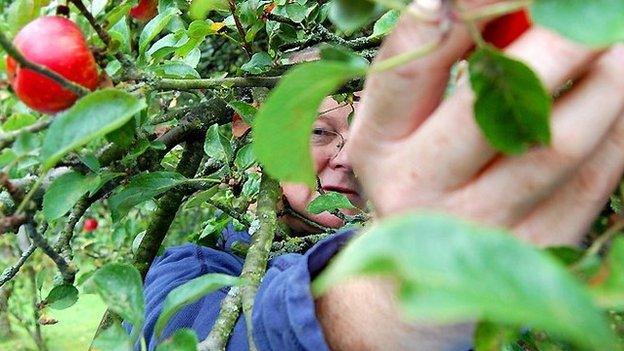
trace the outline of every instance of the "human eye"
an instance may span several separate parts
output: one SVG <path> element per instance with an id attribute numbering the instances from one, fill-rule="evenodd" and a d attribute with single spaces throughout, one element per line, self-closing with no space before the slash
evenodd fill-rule
<path id="1" fill-rule="evenodd" d="M 311 140 L 312 144 L 317 145 L 325 145 L 329 143 L 330 143 L 334 136 L 334 133 L 330 130 L 323 128 L 319 127 L 315 127 L 312 132 L 312 136 Z"/>

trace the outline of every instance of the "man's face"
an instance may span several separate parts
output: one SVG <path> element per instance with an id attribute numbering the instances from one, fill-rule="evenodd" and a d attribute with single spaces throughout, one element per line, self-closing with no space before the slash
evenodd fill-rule
<path id="1" fill-rule="evenodd" d="M 328 97 L 321 106 L 319 116 L 313 125 L 314 131 L 312 137 L 311 147 L 316 173 L 319 179 L 321 188 L 325 191 L 332 191 L 344 194 L 358 208 L 365 209 L 366 202 L 354 174 L 343 147 L 344 141 L 349 140 L 349 130 L 348 117 L 352 110 L 351 105 L 344 103 L 339 103 Z M 340 227 L 343 223 L 339 218 L 326 212 L 314 215 L 306 211 L 307 205 L 321 194 L 317 191 L 308 189 L 305 185 L 288 183 L 282 183 L 284 195 L 293 209 L 303 215 L 324 226 L 331 227 Z M 286 217 L 285 222 L 296 231 L 309 231 L 310 229 L 294 218 Z M 341 210 L 346 214 L 355 214 L 354 210 Z"/>

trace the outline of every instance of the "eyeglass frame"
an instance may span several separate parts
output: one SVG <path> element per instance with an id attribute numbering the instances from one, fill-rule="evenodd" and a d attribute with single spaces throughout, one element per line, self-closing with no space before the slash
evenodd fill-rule
<path id="1" fill-rule="evenodd" d="M 339 132 L 330 130 L 323 128 L 322 128 L 317 127 L 313 129 L 312 133 L 314 136 L 314 132 L 320 130 L 326 133 L 336 136 L 338 136 L 340 141 L 337 147 L 339 149 L 328 159 L 333 159 L 338 156 L 344 147 L 346 143 L 346 138 Z M 326 146 L 330 144 L 330 142 L 327 143 L 319 146 Z M 311 142 L 312 144 L 312 140 L 311 138 Z"/>

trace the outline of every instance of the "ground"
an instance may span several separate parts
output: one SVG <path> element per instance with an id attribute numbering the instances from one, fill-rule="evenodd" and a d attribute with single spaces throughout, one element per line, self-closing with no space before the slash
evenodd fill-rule
<path id="1" fill-rule="evenodd" d="M 81 294 L 78 302 L 73 306 L 65 310 L 56 311 L 51 309 L 50 316 L 58 320 L 58 324 L 46 326 L 42 326 L 42 330 L 46 339 L 50 351 L 80 351 L 87 350 L 98 324 L 105 309 L 105 305 L 97 295 L 93 294 Z M 17 335 L 14 339 L 6 341 L 0 341 L 0 350 L 22 351 L 31 350 L 35 350 L 34 342 L 20 328 L 16 327 L 15 330 Z"/>

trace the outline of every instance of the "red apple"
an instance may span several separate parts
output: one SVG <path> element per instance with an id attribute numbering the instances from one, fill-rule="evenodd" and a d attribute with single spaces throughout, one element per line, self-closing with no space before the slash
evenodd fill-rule
<path id="1" fill-rule="evenodd" d="M 83 226 L 83 230 L 86 232 L 91 232 L 97 229 L 98 225 L 98 223 L 96 219 L 92 218 L 87 218 L 84 222 Z"/>
<path id="2" fill-rule="evenodd" d="M 504 48 L 510 44 L 525 32 L 531 25 L 531 21 L 529 15 L 526 10 L 522 10 L 507 14 L 492 21 L 487 24 L 482 34 L 485 41 L 500 49 Z"/>
<path id="3" fill-rule="evenodd" d="M 137 20 L 145 22 L 150 20 L 158 14 L 158 10 L 157 8 L 158 4 L 158 0 L 140 0 L 137 6 L 133 7 L 130 11 L 130 15 Z"/>
<path id="4" fill-rule="evenodd" d="M 43 66 L 88 89 L 93 90 L 98 86 L 98 70 L 93 56 L 78 26 L 67 18 L 56 16 L 41 17 L 31 22 L 19 31 L 13 42 L 15 46 L 27 60 Z M 45 113 L 55 113 L 72 106 L 78 97 L 74 93 L 47 77 L 28 69 L 21 68 L 17 62 L 8 56 L 7 61 L 7 72 L 13 89 L 20 100 L 33 109 Z"/>

